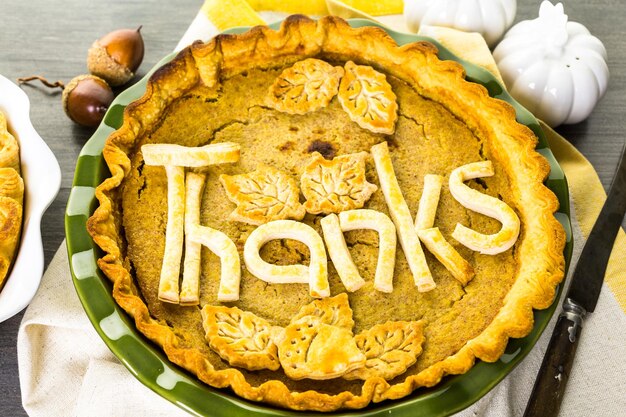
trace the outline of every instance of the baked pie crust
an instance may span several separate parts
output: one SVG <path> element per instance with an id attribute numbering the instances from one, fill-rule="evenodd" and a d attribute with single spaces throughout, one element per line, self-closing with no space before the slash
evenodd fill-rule
<path id="1" fill-rule="evenodd" d="M 402 398 L 420 387 L 435 386 L 445 375 L 465 373 L 477 359 L 494 362 L 502 355 L 509 337 L 525 337 L 533 328 L 533 310 L 549 307 L 564 273 L 564 231 L 553 214 L 559 206 L 556 197 L 543 185 L 550 165 L 534 149 L 537 139 L 528 128 L 517 123 L 512 106 L 489 97 L 485 87 L 465 81 L 462 67 L 454 62 L 438 60 L 434 46 L 421 42 L 398 46 L 382 29 L 371 27 L 355 29 L 339 18 L 325 17 L 317 21 L 301 16 L 291 16 L 278 31 L 258 26 L 241 35 L 219 35 L 207 44 L 194 43 L 152 76 L 143 97 L 126 108 L 123 126 L 109 137 L 102 152 L 112 174 L 95 191 L 100 204 L 88 222 L 88 230 L 105 254 L 97 263 L 113 284 L 113 297 L 134 319 L 138 330 L 164 350 L 169 359 L 211 386 L 230 389 L 243 398 L 292 409 L 326 411 L 363 408 L 370 403 Z M 461 207 L 452 197 L 445 180 L 434 223 L 451 246 L 472 264 L 477 273 L 465 288 L 438 262 L 425 253 L 436 287 L 427 293 L 418 293 L 402 250 L 396 253 L 393 292 L 385 293 L 373 289 L 373 273 L 378 251 L 376 231 L 346 231 L 345 238 L 357 265 L 367 265 L 364 285 L 348 295 L 334 270 L 329 267 L 330 297 L 313 302 L 306 285 L 265 283 L 243 270 L 240 299 L 227 308 L 251 312 L 273 326 L 269 334 L 277 345 L 279 360 L 304 372 L 291 378 L 282 371 L 250 370 L 229 363 L 230 355 L 224 346 L 212 350 L 197 329 L 200 322 L 199 307 L 164 306 L 156 297 L 151 259 L 161 260 L 163 232 L 150 230 L 131 210 L 142 208 L 141 193 L 156 198 L 150 208 L 163 218 L 166 183 L 163 172 L 143 165 L 138 146 L 151 140 L 177 140 L 158 132 L 171 126 L 181 129 L 179 140 L 194 147 L 203 145 L 202 134 L 175 120 L 184 117 L 206 117 L 222 142 L 242 141 L 240 162 L 209 169 L 201 218 L 204 225 L 224 227 L 240 252 L 254 228 L 240 222 L 210 217 L 218 206 L 230 204 L 218 181 L 219 174 L 242 175 L 260 168 L 253 163 L 271 164 L 297 179 L 305 158 L 323 143 L 324 157 L 371 150 L 376 164 L 368 163 L 365 177 L 380 187 L 363 207 L 393 214 L 403 204 L 410 207 L 401 214 L 405 234 L 419 247 L 414 217 L 425 173 L 449 177 L 452 170 L 478 160 L 493 160 L 495 175 L 481 182 L 468 182 L 468 186 L 486 193 L 500 191 L 521 221 L 521 235 L 513 247 L 497 255 L 480 255 L 462 246 L 450 236 L 455 223 L 483 224 L 485 234 L 497 232 L 500 223 Z M 194 99 L 209 107 L 221 99 L 250 101 L 249 91 L 238 90 L 241 83 L 266 95 L 273 81 L 286 69 L 311 57 L 345 69 L 337 96 L 325 107 L 299 116 L 266 107 L 267 96 L 257 98 L 260 104 L 236 113 L 249 118 L 214 123 L 207 112 L 194 113 Z M 325 367 L 326 355 L 310 363 L 281 358 L 281 345 L 306 329 L 293 326 L 302 322 L 317 328 L 324 338 L 348 345 L 339 370 Z M 398 343 L 418 358 L 415 363 L 402 358 L 397 369 L 388 369 L 381 375 L 359 370 L 364 366 L 378 367 L 376 349 L 364 354 L 361 348 L 380 338 L 380 334 L 412 336 Z M 265 263 L 281 264 L 283 256 L 308 261 L 307 248 L 289 239 L 271 241 L 259 253 Z M 215 262 L 203 258 L 200 308 L 222 310 L 214 292 Z M 384 97 L 380 107 L 371 108 L 354 101 L 359 77 L 375 77 L 383 96 L 366 88 L 368 97 Z M 355 318 L 332 314 L 335 325 L 315 317 L 336 297 L 346 298 Z M 320 127 L 338 120 L 344 123 L 331 139 L 320 134 Z M 318 216 L 307 214 L 301 221 L 321 234 Z M 455 339 L 460 323 L 472 330 L 464 339 Z M 341 374 L 362 379 L 333 378 L 320 382 L 310 378 Z M 148 239 L 156 254 L 139 250 L 142 239 Z M 278 138 L 282 140 L 271 153 L 261 145 Z M 420 159 L 402 146 L 421 146 Z M 472 140 L 472 152 L 455 144 Z M 297 138 L 313 137 L 308 150 Z M 479 316 L 480 311 L 496 305 L 490 316 Z M 427 146 L 434 146 L 438 153 L 429 157 Z M 282 160 L 282 155 L 293 155 L 294 160 Z M 191 320 L 196 331 L 184 326 Z M 490 285 L 496 276 L 501 286 Z M 417 312 L 423 317 L 417 317 L 403 318 Z M 424 105 L 427 113 L 416 113 Z"/>

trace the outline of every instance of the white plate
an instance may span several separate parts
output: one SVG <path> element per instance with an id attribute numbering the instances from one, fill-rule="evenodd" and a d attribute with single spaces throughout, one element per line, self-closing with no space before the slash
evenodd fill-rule
<path id="1" fill-rule="evenodd" d="M 29 116 L 30 103 L 26 94 L 10 80 L 0 75 L 0 110 L 5 114 L 11 130 L 20 144 L 21 167 L 25 188 L 23 226 L 21 240 L 14 264 L 4 287 L 0 293 L 0 323 L 11 317 L 27 306 L 37 291 L 41 280 L 44 264 L 44 258 L 40 227 L 42 215 L 57 195 L 61 182 L 61 173 L 59 165 L 54 155 L 32 126 Z"/>

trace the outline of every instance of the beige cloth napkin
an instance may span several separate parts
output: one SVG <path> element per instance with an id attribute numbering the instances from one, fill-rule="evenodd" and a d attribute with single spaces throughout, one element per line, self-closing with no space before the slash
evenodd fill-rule
<path id="1" fill-rule="evenodd" d="M 158 396 L 135 379 L 106 347 L 93 328 L 81 306 L 71 282 L 66 249 L 63 243 L 43 277 L 39 291 L 24 315 L 18 337 L 18 356 L 23 406 L 31 417 L 58 416 L 121 417 L 152 416 L 187 416 L 186 412 Z M 596 311 L 585 321 L 583 334 L 561 412 L 561 416 L 626 416 L 626 316 L 618 301 L 623 298 L 625 268 L 623 259 L 614 256 L 607 275 L 610 286 L 605 283 Z M 548 130 L 552 148 L 569 177 L 571 187 L 575 244 L 573 264 L 577 260 L 584 238 L 588 234 L 605 195 L 595 172 L 587 160 L 561 137 Z M 527 358 L 491 392 L 455 417 L 493 417 L 522 415 L 556 318 L 556 315 L 539 341 Z M 470 51 L 484 61 L 491 58 L 475 51 L 475 38 L 466 37 L 459 52 Z M 195 31 L 202 29 L 202 20 L 207 20 L 204 8 L 214 0 L 208 0 L 191 27 Z M 621 232 L 618 243 L 623 250 L 626 240 Z M 340 2 L 329 1 L 329 6 L 341 6 Z M 276 14 L 260 15 L 267 18 L 281 16 Z M 354 13 L 353 9 L 340 10 L 344 13 Z M 445 35 L 439 40 L 446 44 Z M 453 43 L 459 46 L 458 37 Z"/>

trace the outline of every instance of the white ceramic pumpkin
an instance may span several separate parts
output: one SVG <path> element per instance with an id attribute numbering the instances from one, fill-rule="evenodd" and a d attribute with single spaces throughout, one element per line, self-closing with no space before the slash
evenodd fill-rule
<path id="1" fill-rule="evenodd" d="M 422 25 L 449 27 L 469 32 L 479 32 L 491 47 L 498 41 L 513 22 L 516 12 L 516 0 L 405 0 L 404 12 L 408 28 L 416 33 Z"/>
<path id="2" fill-rule="evenodd" d="M 539 18 L 520 22 L 513 27 L 494 51 L 494 57 L 507 87 L 512 96 L 537 116 L 553 127 L 563 124 L 577 123 L 587 118 L 606 90 L 609 74 L 606 51 L 601 41 L 595 37 L 580 23 L 568 22 L 561 3 L 554 5 L 545 0 L 540 7 Z"/>

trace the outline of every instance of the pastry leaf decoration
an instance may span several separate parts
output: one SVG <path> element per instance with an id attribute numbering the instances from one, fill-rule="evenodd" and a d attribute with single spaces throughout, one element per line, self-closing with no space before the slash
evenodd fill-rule
<path id="1" fill-rule="evenodd" d="M 299 201 L 299 191 L 295 180 L 285 173 L 272 167 L 266 166 L 249 173 L 231 176 L 227 175 L 221 175 L 220 180 L 230 200 L 237 204 L 237 208 L 228 216 L 232 220 L 239 221 L 255 225 L 263 224 L 273 220 L 295 219 L 300 220 L 305 216 L 305 210 Z"/>
<path id="2" fill-rule="evenodd" d="M 338 91 L 339 81 L 344 73 L 344 69 L 340 67 L 334 67 L 326 62 L 318 59 L 309 58 L 295 63 L 292 67 L 287 68 L 279 75 L 274 83 L 270 88 L 268 101 L 270 105 L 280 111 L 292 114 L 303 114 L 326 107 Z"/>
<path id="3" fill-rule="evenodd" d="M 424 340 L 422 322 L 388 322 L 384 324 L 377 325 L 368 330 L 361 333 L 355 337 L 356 344 L 366 357 L 366 361 L 364 367 L 355 370 L 345 375 L 345 379 L 366 379 L 377 376 L 389 380 L 405 372 L 409 366 L 413 365 L 422 351 L 422 344 Z"/>
<path id="4" fill-rule="evenodd" d="M 315 152 L 307 165 L 301 178 L 301 185 L 302 191 L 307 200 L 304 204 L 306 211 L 313 214 L 325 213 L 323 214 L 336 213 L 352 209 L 361 208 L 376 190 L 377 186 L 368 182 L 365 177 L 365 160 L 367 156 L 366 152 L 337 156 L 332 161 L 327 160 L 320 154 Z"/>
<path id="5" fill-rule="evenodd" d="M 322 380 L 336 378 L 354 369 L 362 367 L 365 362 L 365 357 L 356 345 L 351 330 L 341 327 L 330 325 L 320 322 L 318 317 L 312 316 L 306 316 L 283 329 L 275 339 L 278 349 L 280 362 L 286 375 L 295 380 L 305 378 Z"/>
<path id="6" fill-rule="evenodd" d="M 370 66 L 355 65 L 351 60 L 345 64 L 345 74 L 340 83 L 338 97 L 340 103 L 351 119 L 365 129 L 378 133 L 392 134 L 394 132 L 398 106 L 390 84 L 386 80 L 385 75 L 376 71 Z"/>
<path id="7" fill-rule="evenodd" d="M 293 379 L 329 379 L 339 377 L 350 371 L 363 366 L 366 358 L 356 344 L 352 331 L 354 324 L 347 294 L 343 293 L 333 297 L 316 300 L 301 307 L 288 326 L 275 333 L 274 340 L 278 348 L 280 362 L 286 375 Z"/>
<path id="8" fill-rule="evenodd" d="M 206 339 L 213 350 L 232 365 L 242 367 L 251 370 L 268 369 L 275 370 L 280 367 L 277 354 L 277 349 L 271 338 L 271 325 L 265 320 L 249 312 L 243 311 L 235 307 L 231 308 L 220 306 L 207 306 L 202 309 L 203 323 L 206 334 Z"/>
<path id="9" fill-rule="evenodd" d="M 379 377 L 389 380 L 405 372 L 422 352 L 424 322 L 389 322 L 375 326 L 354 337 L 352 331 L 354 323 L 347 294 L 343 293 L 337 296 L 314 301 L 302 307 L 285 328 L 273 326 L 264 319 L 250 312 L 223 306 L 206 306 L 201 310 L 206 339 L 213 351 L 230 364 L 250 370 L 270 369 L 275 370 L 282 368 L 286 376 L 295 380 L 304 378 L 322 380 L 340 377 L 347 379 L 364 379 Z"/>

